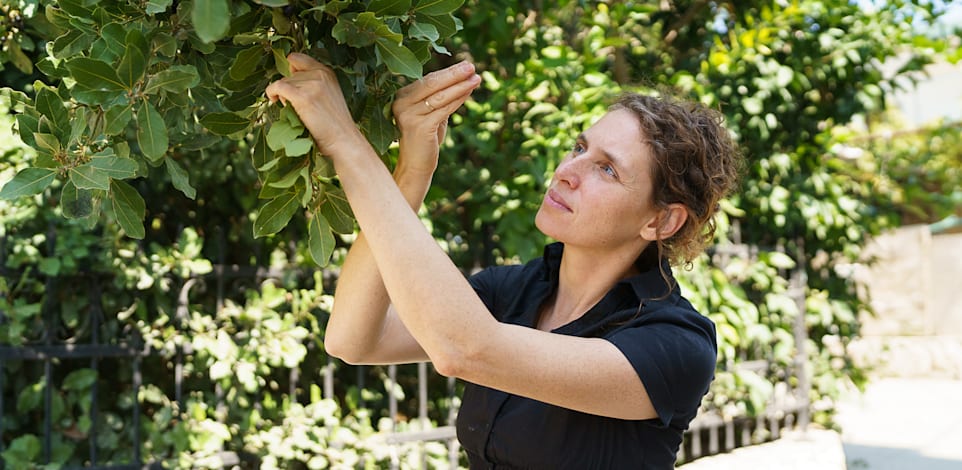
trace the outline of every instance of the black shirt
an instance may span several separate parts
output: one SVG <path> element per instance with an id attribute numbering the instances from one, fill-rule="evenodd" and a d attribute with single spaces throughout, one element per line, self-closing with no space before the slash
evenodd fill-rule
<path id="1" fill-rule="evenodd" d="M 676 283 L 666 283 L 659 268 L 655 267 L 614 285 L 602 300 L 579 319 L 555 329 L 554 333 L 582 337 L 601 337 L 613 343 L 628 359 L 642 381 L 658 414 L 658 418 L 649 420 L 623 420 L 582 413 L 467 382 L 457 422 L 457 435 L 474 469 L 672 469 L 684 432 L 695 415 L 713 377 L 717 350 L 714 325 L 679 294 Z M 563 244 L 557 243 L 547 246 L 543 258 L 521 265 L 488 268 L 471 277 L 470 282 L 489 310 L 501 322 L 535 328 L 540 305 L 556 290 Z M 664 263 L 661 267 L 670 275 L 670 268 Z"/>

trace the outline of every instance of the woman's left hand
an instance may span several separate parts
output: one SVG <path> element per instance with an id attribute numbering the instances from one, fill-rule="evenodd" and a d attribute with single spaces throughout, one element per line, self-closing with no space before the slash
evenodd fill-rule
<path id="1" fill-rule="evenodd" d="M 461 62 L 443 69 L 433 72 L 399 90 L 392 105 L 392 111 L 401 134 L 398 166 L 399 170 L 430 179 L 436 167 L 439 154 L 439 147 L 445 136 L 449 117 L 469 98 L 473 90 L 480 84 L 481 80 L 475 73 L 475 67 L 469 62 Z"/>
<path id="2" fill-rule="evenodd" d="M 342 154 L 339 149 L 343 146 L 370 145 L 357 127 L 350 113 L 335 74 L 331 68 L 302 53 L 292 53 L 288 57 L 292 74 L 269 85 L 266 89 L 266 94 L 272 103 L 279 100 L 284 104 L 292 106 L 317 143 L 319 150 L 325 155 L 333 159 Z"/>

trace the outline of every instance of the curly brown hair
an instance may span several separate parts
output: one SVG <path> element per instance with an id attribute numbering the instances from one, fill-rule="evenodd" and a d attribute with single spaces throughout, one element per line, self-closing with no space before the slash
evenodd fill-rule
<path id="1" fill-rule="evenodd" d="M 686 222 L 674 235 L 649 246 L 641 259 L 652 261 L 666 258 L 672 265 L 689 263 L 701 253 L 706 245 L 712 241 L 716 227 L 714 216 L 718 209 L 720 200 L 732 193 L 738 183 L 743 167 L 743 158 L 729 131 L 723 126 L 724 118 L 721 113 L 696 103 L 669 96 L 656 97 L 630 93 L 622 96 L 611 108 L 631 111 L 638 119 L 643 131 L 645 141 L 654 155 L 652 166 L 653 202 L 659 208 L 675 203 L 686 206 L 688 215 Z"/>

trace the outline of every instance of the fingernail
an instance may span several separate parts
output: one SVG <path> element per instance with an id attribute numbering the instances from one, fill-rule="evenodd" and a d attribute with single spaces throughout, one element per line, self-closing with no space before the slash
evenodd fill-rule
<path id="1" fill-rule="evenodd" d="M 467 71 L 472 70 L 473 66 L 470 62 L 466 61 L 464 61 L 459 64 L 458 65 L 459 70 L 463 71 Z"/>

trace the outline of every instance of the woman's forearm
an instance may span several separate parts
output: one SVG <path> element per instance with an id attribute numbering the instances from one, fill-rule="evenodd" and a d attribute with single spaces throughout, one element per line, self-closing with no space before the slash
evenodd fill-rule
<path id="1" fill-rule="evenodd" d="M 460 363 L 453 359 L 465 344 L 479 344 L 474 338 L 490 333 L 479 328 L 494 321 L 461 274 L 427 231 L 411 207 L 419 207 L 430 178 L 416 178 L 432 173 L 437 165 L 437 149 L 445 134 L 447 118 L 463 104 L 480 82 L 471 63 L 462 63 L 431 74 L 399 90 L 392 108 L 406 145 L 397 183 L 354 123 L 333 70 L 306 55 L 294 53 L 289 56 L 292 75 L 272 83 L 265 90 L 269 100 L 292 105 L 314 138 L 318 148 L 331 159 L 364 235 L 351 260 L 335 301 L 335 315 L 329 345 L 333 352 L 350 353 L 360 343 L 357 349 L 411 355 L 412 351 L 427 351 L 440 372 L 446 365 Z M 393 315 L 378 283 L 380 278 L 398 315 Z M 418 191 L 408 188 L 407 174 L 414 174 Z"/>
<path id="2" fill-rule="evenodd" d="M 408 205 L 404 195 L 387 170 L 371 149 L 353 147 L 349 155 L 340 155 L 334 159 L 337 172 L 372 253 L 390 298 L 404 324 L 442 374 L 461 362 L 461 356 L 468 353 L 475 339 L 484 337 L 486 330 L 494 320 L 490 315 L 481 315 L 486 312 L 483 304 L 448 257 L 440 248 Z"/>
<path id="3" fill-rule="evenodd" d="M 419 361 L 426 359 L 424 352 L 414 344 L 413 338 L 397 318 L 388 314 L 390 299 L 365 235 L 362 231 L 352 245 L 342 267 L 337 286 L 333 310 L 325 333 L 325 347 L 329 354 L 351 363 L 386 363 Z M 420 206 L 430 184 L 431 175 L 414 175 L 405 172 L 403 168 L 398 168 L 394 176 L 403 196 L 412 210 L 416 212 Z"/>

